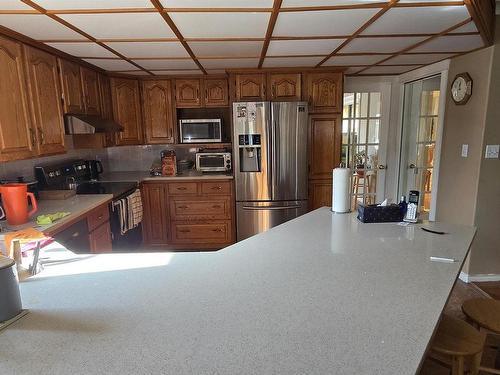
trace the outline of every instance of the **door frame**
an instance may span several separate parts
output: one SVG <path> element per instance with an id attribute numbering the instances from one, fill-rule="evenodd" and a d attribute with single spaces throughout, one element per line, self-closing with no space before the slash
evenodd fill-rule
<path id="1" fill-rule="evenodd" d="M 434 173 L 431 191 L 431 207 L 429 213 L 429 221 L 435 221 L 437 205 L 437 198 L 439 182 L 441 152 L 444 127 L 444 123 L 446 100 L 448 93 L 448 75 L 450 60 L 448 59 L 410 72 L 403 74 L 398 77 L 399 102 L 399 119 L 397 139 L 397 183 L 395 184 L 396 194 L 397 197 L 400 189 L 400 175 L 403 131 L 404 109 L 404 88 L 405 84 L 431 77 L 441 74 L 439 107 L 438 116 L 438 128 L 436 134 L 436 138 L 434 154 L 434 164 L 433 169 Z"/>

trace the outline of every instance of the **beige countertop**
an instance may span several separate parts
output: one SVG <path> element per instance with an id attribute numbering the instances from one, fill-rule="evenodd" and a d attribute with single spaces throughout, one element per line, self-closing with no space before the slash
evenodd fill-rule
<path id="1" fill-rule="evenodd" d="M 184 172 L 175 176 L 150 176 L 149 172 L 141 171 L 122 171 L 105 173 L 100 176 L 99 181 L 130 181 L 134 182 L 151 181 L 166 181 L 211 179 L 220 180 L 229 180 L 233 179 L 233 175 L 221 173 L 210 173 L 212 174 L 198 172 L 193 170 L 194 171 Z"/>

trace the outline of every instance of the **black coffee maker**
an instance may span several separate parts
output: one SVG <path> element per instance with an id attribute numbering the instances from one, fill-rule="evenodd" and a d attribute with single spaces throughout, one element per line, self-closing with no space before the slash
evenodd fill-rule
<path id="1" fill-rule="evenodd" d="M 103 167 L 101 161 L 97 160 L 88 160 L 86 161 L 88 168 L 91 180 L 98 180 L 101 173 L 103 173 Z"/>

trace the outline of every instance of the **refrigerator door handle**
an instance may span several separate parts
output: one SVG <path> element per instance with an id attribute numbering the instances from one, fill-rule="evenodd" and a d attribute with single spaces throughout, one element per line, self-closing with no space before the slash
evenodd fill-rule
<path id="1" fill-rule="evenodd" d="M 300 205 L 294 205 L 290 206 L 243 206 L 242 208 L 245 210 L 282 210 L 297 209 L 301 207 Z"/>
<path id="2" fill-rule="evenodd" d="M 271 156 L 272 174 L 272 199 L 276 199 L 275 195 L 276 193 L 278 182 L 280 178 L 280 172 L 279 163 L 277 162 L 280 151 L 279 135 L 278 130 L 280 118 L 279 117 L 279 103 L 271 103 L 271 116 L 272 152 Z"/>

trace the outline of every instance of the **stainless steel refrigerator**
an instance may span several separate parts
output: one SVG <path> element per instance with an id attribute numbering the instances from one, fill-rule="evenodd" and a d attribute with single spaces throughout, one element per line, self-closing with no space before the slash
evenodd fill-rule
<path id="1" fill-rule="evenodd" d="M 308 206 L 307 176 L 308 172 L 307 149 L 307 130 L 308 108 L 306 102 L 238 102 L 233 104 L 233 122 L 234 130 L 233 151 L 236 190 L 237 236 L 239 241 L 297 217 L 307 212 Z"/>

